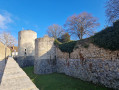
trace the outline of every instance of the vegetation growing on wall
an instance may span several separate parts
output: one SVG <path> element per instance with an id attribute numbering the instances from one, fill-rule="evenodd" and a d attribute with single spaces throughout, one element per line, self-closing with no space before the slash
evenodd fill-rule
<path id="1" fill-rule="evenodd" d="M 93 36 L 88 38 L 77 41 L 71 41 L 67 43 L 63 43 L 63 44 L 57 40 L 55 42 L 59 48 L 62 52 L 66 52 L 70 53 L 73 52 L 74 47 L 75 48 L 79 48 L 76 46 L 76 42 L 78 46 L 79 44 L 85 48 L 88 48 L 90 42 L 91 43 L 92 43 L 97 46 L 101 48 L 108 49 L 113 51 L 115 50 L 119 50 L 119 20 L 117 21 L 114 23 L 113 22 L 113 26 L 105 28 L 105 29 L 97 33 Z"/>
<path id="2" fill-rule="evenodd" d="M 79 40 L 77 44 L 77 45 L 81 45 L 82 47 L 87 48 L 89 47 L 89 43 L 91 42 L 91 38 L 87 38 L 85 39 Z M 79 48 L 77 46 L 74 48 Z"/>
<path id="3" fill-rule="evenodd" d="M 55 40 L 54 44 L 63 52 L 68 52 L 69 53 L 73 52 L 73 50 L 75 46 L 77 41 L 71 41 L 66 43 L 62 43 L 57 40 Z"/>
<path id="4" fill-rule="evenodd" d="M 67 43 L 60 44 L 59 47 L 62 52 L 66 52 L 70 53 L 73 52 L 74 47 L 75 47 L 77 41 L 71 41 Z"/>
<path id="5" fill-rule="evenodd" d="M 97 33 L 92 37 L 91 36 L 92 40 L 92 43 L 96 45 L 105 49 L 109 49 L 114 51 L 115 50 L 119 50 L 119 20 L 115 22 L 112 27 L 108 27 L 101 31 Z"/>
<path id="6" fill-rule="evenodd" d="M 59 47 L 60 44 L 63 44 L 61 42 L 56 39 L 55 39 L 54 43 L 56 47 Z"/>

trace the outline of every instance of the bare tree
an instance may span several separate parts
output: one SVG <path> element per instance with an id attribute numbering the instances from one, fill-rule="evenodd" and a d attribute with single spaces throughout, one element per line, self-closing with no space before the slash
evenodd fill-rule
<path id="1" fill-rule="evenodd" d="M 48 31 L 47 31 L 49 36 L 52 37 L 54 37 L 56 39 L 61 37 L 64 33 L 64 29 L 62 28 L 63 27 L 57 24 L 54 24 L 48 27 Z"/>
<path id="2" fill-rule="evenodd" d="M 109 22 L 115 22 L 118 18 L 119 20 L 119 0 L 108 0 L 106 3 L 106 15 L 108 18 Z"/>
<path id="3" fill-rule="evenodd" d="M 2 42 L 5 46 L 5 58 L 6 60 L 7 47 L 9 47 L 14 46 L 17 42 L 15 38 L 8 32 L 3 32 L 1 33 L 0 34 L 0 42 Z"/>
<path id="4" fill-rule="evenodd" d="M 67 31 L 72 35 L 78 36 L 79 39 L 82 39 L 84 35 L 89 36 L 93 34 L 94 34 L 94 30 L 97 26 L 101 25 L 97 22 L 98 19 L 94 17 L 90 14 L 86 12 L 84 12 L 78 15 L 73 15 L 67 19 L 66 24 L 65 22 L 65 27 L 67 27 Z"/>

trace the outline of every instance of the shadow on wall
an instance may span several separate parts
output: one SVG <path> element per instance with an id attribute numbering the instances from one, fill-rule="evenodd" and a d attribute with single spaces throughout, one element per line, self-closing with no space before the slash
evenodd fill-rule
<path id="1" fill-rule="evenodd" d="M 34 62 L 35 58 L 34 56 L 17 56 L 19 57 L 14 57 L 14 60 L 18 63 L 21 68 L 25 67 L 34 66 Z"/>
<path id="2" fill-rule="evenodd" d="M 8 47 L 6 48 L 4 44 L 0 42 L 0 60 L 4 60 L 5 58 L 6 56 L 6 58 L 11 55 L 11 51 Z"/>
<path id="3" fill-rule="evenodd" d="M 34 69 L 34 73 L 39 74 L 47 74 L 51 73 L 56 72 L 56 49 L 54 45 L 51 45 L 53 46 L 49 49 L 51 50 L 47 50 L 46 48 L 46 53 L 44 49 L 44 51 L 36 49 L 38 50 L 34 51 L 36 52 L 35 55 Z"/>

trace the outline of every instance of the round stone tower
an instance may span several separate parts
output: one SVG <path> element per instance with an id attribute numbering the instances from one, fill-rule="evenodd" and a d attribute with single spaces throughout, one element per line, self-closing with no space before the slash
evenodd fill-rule
<path id="1" fill-rule="evenodd" d="M 54 59 L 55 57 L 55 49 L 54 42 L 54 38 L 51 38 L 47 35 L 46 35 L 42 38 L 37 38 L 35 41 L 35 58 L 36 60 L 47 59 Z"/>
<path id="2" fill-rule="evenodd" d="M 35 40 L 37 37 L 37 33 L 31 30 L 22 30 L 24 31 L 20 31 L 18 34 L 18 56 L 35 56 Z"/>
<path id="3" fill-rule="evenodd" d="M 46 74 L 51 73 L 56 71 L 56 49 L 54 43 L 54 38 L 51 38 L 46 35 L 42 38 L 37 38 L 35 41 L 35 54 L 34 69 L 34 73 L 39 74 Z"/>

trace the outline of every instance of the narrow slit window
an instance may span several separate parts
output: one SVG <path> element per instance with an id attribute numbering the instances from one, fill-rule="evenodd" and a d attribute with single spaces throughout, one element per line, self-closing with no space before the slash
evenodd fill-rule
<path id="1" fill-rule="evenodd" d="M 25 56 L 26 54 L 26 48 L 25 50 Z"/>

